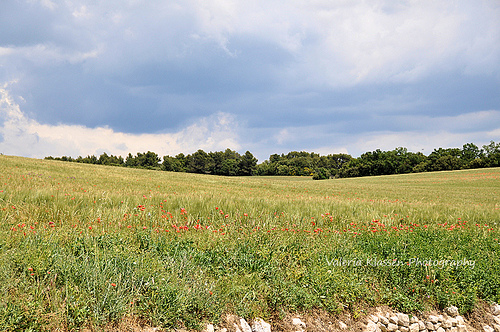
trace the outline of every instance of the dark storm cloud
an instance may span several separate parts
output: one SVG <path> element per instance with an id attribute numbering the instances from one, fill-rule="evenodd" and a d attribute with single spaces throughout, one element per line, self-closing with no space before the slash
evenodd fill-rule
<path id="1" fill-rule="evenodd" d="M 36 126 L 82 126 L 86 128 L 110 128 L 114 133 L 147 134 L 180 133 L 202 122 L 204 128 L 218 128 L 217 120 L 227 129 L 228 123 L 237 128 L 240 146 L 252 147 L 257 155 L 274 148 L 294 150 L 311 149 L 357 151 L 364 146 L 356 141 L 375 141 L 378 134 L 382 145 L 389 146 L 400 137 L 430 137 L 442 132 L 448 133 L 448 141 L 467 139 L 463 134 L 484 141 L 497 137 L 499 126 L 496 122 L 500 108 L 500 24 L 497 20 L 500 8 L 492 2 L 460 2 L 452 6 L 445 2 L 428 1 L 396 5 L 382 0 L 370 4 L 333 1 L 311 3 L 274 1 L 247 3 L 226 0 L 212 1 L 111 1 L 105 2 L 30 0 L 22 1 L 6 0 L 0 12 L 0 82 L 7 96 L 13 96 L 28 124 L 35 120 Z M 14 124 L 4 110 L 4 129 Z M 4 97 L 4 104 L 12 105 L 10 99 Z"/>

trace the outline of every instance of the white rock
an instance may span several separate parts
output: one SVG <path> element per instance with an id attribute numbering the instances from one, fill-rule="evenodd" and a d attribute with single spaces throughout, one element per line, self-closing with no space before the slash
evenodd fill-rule
<path id="1" fill-rule="evenodd" d="M 340 321 L 338 323 L 340 329 L 342 330 L 346 330 L 348 327 L 344 322 Z M 305 328 L 305 323 L 304 326 Z"/>
<path id="2" fill-rule="evenodd" d="M 370 320 L 374 322 L 374 323 L 378 323 L 379 319 L 379 317 L 374 315 L 371 315 L 367 318 Z"/>
<path id="3" fill-rule="evenodd" d="M 443 328 L 447 329 L 452 327 L 453 326 L 451 321 L 447 319 L 443 321 L 442 326 Z"/>
<path id="4" fill-rule="evenodd" d="M 444 309 L 445 313 L 452 317 L 456 317 L 459 313 L 458 312 L 458 308 L 454 306 L 451 306 Z"/>
<path id="5" fill-rule="evenodd" d="M 240 319 L 240 324 L 242 332 L 252 332 L 252 330 L 250 326 L 246 321 L 245 319 L 241 318 Z"/>
<path id="6" fill-rule="evenodd" d="M 409 332 L 409 328 L 404 326 L 399 326 L 399 331 L 402 332 Z"/>
<path id="7" fill-rule="evenodd" d="M 431 315 L 429 316 L 428 316 L 427 320 L 432 323 L 435 324 L 439 322 L 439 318 L 437 316 Z"/>
<path id="8" fill-rule="evenodd" d="M 488 325 L 484 325 L 483 327 L 483 331 L 486 332 L 495 332 L 493 328 L 492 327 Z"/>
<path id="9" fill-rule="evenodd" d="M 409 331 L 412 332 L 419 332 L 420 328 L 419 329 L 419 325 L 416 321 L 415 323 L 412 323 L 409 327 Z"/>
<path id="10" fill-rule="evenodd" d="M 425 323 L 422 321 L 420 321 L 418 322 L 419 326 L 419 330 L 421 331 L 426 329 Z"/>
<path id="11" fill-rule="evenodd" d="M 430 331 L 434 331 L 436 328 L 435 328 L 433 323 L 430 321 L 429 320 L 426 324 L 426 329 Z"/>
<path id="12" fill-rule="evenodd" d="M 256 318 L 253 322 L 252 327 L 252 331 L 255 332 L 271 332 L 271 325 L 260 318 Z"/>
<path id="13" fill-rule="evenodd" d="M 398 330 L 398 325 L 391 323 L 390 322 L 387 326 L 387 331 L 391 332 L 394 331 Z"/>
<path id="14" fill-rule="evenodd" d="M 441 322 L 443 322 L 444 318 L 443 315 L 438 315 L 437 318 L 438 316 L 438 321 Z"/>
<path id="15" fill-rule="evenodd" d="M 205 328 L 204 332 L 214 332 L 215 330 L 214 325 L 212 324 L 207 324 L 206 328 Z"/>
<path id="16" fill-rule="evenodd" d="M 364 331 L 367 332 L 377 332 L 377 324 L 372 321 L 369 320 L 368 323 L 367 323 Z"/>
<path id="17" fill-rule="evenodd" d="M 409 327 L 410 320 L 408 315 L 407 314 L 399 313 L 397 314 L 398 320 L 398 322 L 400 326 Z"/>
<path id="18" fill-rule="evenodd" d="M 500 325 L 496 324 L 493 324 L 493 329 L 494 327 L 495 332 L 500 332 Z"/>
<path id="19" fill-rule="evenodd" d="M 467 328 L 465 324 L 460 324 L 458 325 L 457 326 L 457 331 L 460 332 L 467 332 Z"/>
<path id="20" fill-rule="evenodd" d="M 490 307 L 491 313 L 495 316 L 500 315 L 500 305 L 498 304 L 494 304 Z"/>
<path id="21" fill-rule="evenodd" d="M 452 326 L 457 326 L 458 324 L 458 322 L 456 318 L 452 317 L 451 317 L 447 319 L 451 322 Z"/>
<path id="22" fill-rule="evenodd" d="M 306 328 L 306 324 L 299 318 L 293 318 L 292 320 L 292 324 L 296 326 L 304 329 Z M 346 327 L 347 329 L 347 326 Z"/>
<path id="23" fill-rule="evenodd" d="M 449 330 L 449 332 L 458 332 L 458 331 L 457 327 L 451 327 Z"/>
<path id="24" fill-rule="evenodd" d="M 380 322 L 378 322 L 377 325 L 379 329 L 383 332 L 387 332 L 387 328 L 386 325 L 385 325 Z"/>
<path id="25" fill-rule="evenodd" d="M 223 328 L 218 332 L 227 332 L 227 328 Z"/>
<path id="26" fill-rule="evenodd" d="M 495 322 L 495 324 L 496 324 L 500 325 L 500 316 L 493 316 L 493 318 Z"/>
<path id="27" fill-rule="evenodd" d="M 415 316 L 411 316 L 410 321 L 411 324 L 416 323 L 418 323 L 419 320 L 418 317 Z"/>
<path id="28" fill-rule="evenodd" d="M 398 317 L 396 316 L 393 316 L 389 317 L 389 322 L 394 324 L 397 325 L 398 325 Z"/>
<path id="29" fill-rule="evenodd" d="M 436 332 L 445 332 L 445 329 L 441 328 L 443 327 L 438 327 L 440 328 L 437 328 Z"/>
<path id="30" fill-rule="evenodd" d="M 460 316 L 456 316 L 455 318 L 457 321 L 458 325 L 465 325 L 465 322 L 462 316 L 458 315 Z"/>
<path id="31" fill-rule="evenodd" d="M 388 325 L 389 323 L 389 319 L 387 317 L 381 316 L 380 318 L 380 322 L 384 324 L 384 325 Z"/>

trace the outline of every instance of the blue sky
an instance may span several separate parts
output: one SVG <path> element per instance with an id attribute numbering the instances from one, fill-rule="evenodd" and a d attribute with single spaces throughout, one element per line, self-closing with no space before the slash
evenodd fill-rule
<path id="1" fill-rule="evenodd" d="M 241 152 L 250 151 L 262 162 L 271 154 L 305 150 L 323 154 L 348 153 L 354 156 L 377 149 L 388 150 L 401 146 L 428 154 L 437 147 L 460 147 L 469 141 L 481 145 L 500 140 L 500 1 L 457 1 L 349 1 L 345 0 L 275 1 L 184 0 L 180 1 L 132 0 L 109 1 L 3 0 L 0 18 L 0 153 L 32 157 L 110 153 L 123 156 L 151 150 L 161 155 L 230 149 Z"/>

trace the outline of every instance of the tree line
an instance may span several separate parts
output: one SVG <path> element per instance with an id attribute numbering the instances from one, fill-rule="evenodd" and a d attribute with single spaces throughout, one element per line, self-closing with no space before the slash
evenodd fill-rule
<path id="1" fill-rule="evenodd" d="M 248 151 L 241 155 L 238 152 L 228 149 L 224 151 L 210 152 L 206 152 L 201 149 L 191 154 L 185 155 L 182 152 L 174 157 L 167 155 L 163 157 L 163 163 L 156 153 L 149 151 L 145 153 L 138 153 L 134 156 L 130 152 L 125 159 L 120 156 L 108 155 L 106 152 L 97 157 L 93 155 L 85 157 L 72 158 L 67 156 L 57 157 L 51 156 L 44 158 L 50 160 L 57 160 L 82 163 L 128 167 L 142 168 L 169 171 L 195 173 L 232 176 L 247 176 L 254 175 L 257 167 L 257 159 Z"/>
<path id="2" fill-rule="evenodd" d="M 181 153 L 175 156 L 165 155 L 162 160 L 155 152 L 138 153 L 134 156 L 130 152 L 125 159 L 120 156 L 109 155 L 104 153 L 99 156 L 91 156 L 74 158 L 66 156 L 60 157 L 46 157 L 46 159 L 95 164 L 154 169 L 168 171 L 233 176 L 267 175 L 290 176 L 311 176 L 315 179 L 339 178 L 384 175 L 479 168 L 500 166 L 500 144 L 492 141 L 481 148 L 472 143 L 464 144 L 462 148 L 437 148 L 427 156 L 420 152 L 411 152 L 402 146 L 390 151 L 377 150 L 364 153 L 359 157 L 355 158 L 347 154 L 331 154 L 323 156 L 313 152 L 293 151 L 286 154 L 272 154 L 269 159 L 259 164 L 256 158 L 248 150 L 242 155 L 235 151 L 228 149 L 224 151 L 206 152 L 201 149 L 191 154 L 185 155 Z"/>

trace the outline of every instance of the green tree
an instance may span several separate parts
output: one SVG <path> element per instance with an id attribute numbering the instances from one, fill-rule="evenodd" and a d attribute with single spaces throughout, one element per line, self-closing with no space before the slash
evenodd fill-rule
<path id="1" fill-rule="evenodd" d="M 204 151 L 200 149 L 194 153 L 186 158 L 187 160 L 187 171 L 191 173 L 208 173 L 209 171 L 209 166 L 210 164 L 209 159 L 209 155 Z"/>
<path id="2" fill-rule="evenodd" d="M 239 172 L 240 175 L 249 176 L 253 175 L 255 173 L 258 159 L 254 157 L 253 154 L 248 151 L 246 151 L 244 155 L 241 156 L 238 164 Z"/>

